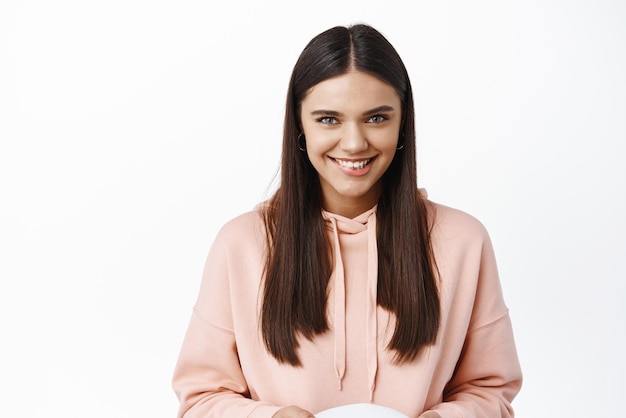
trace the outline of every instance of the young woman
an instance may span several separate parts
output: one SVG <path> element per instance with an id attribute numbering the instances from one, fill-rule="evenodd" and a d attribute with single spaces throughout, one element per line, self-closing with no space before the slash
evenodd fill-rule
<path id="1" fill-rule="evenodd" d="M 179 417 L 248 417 L 305 418 L 328 408 L 355 403 L 373 403 L 395 409 L 412 418 L 513 417 L 511 402 L 521 387 L 521 373 L 506 305 L 503 299 L 490 239 L 482 224 L 466 213 L 431 202 L 417 186 L 413 97 L 407 71 L 392 45 L 373 27 L 359 25 L 329 29 L 309 41 L 294 67 L 287 96 L 280 187 L 270 200 L 224 225 L 210 250 L 197 300 L 173 378 L 173 385 L 180 402 Z"/>

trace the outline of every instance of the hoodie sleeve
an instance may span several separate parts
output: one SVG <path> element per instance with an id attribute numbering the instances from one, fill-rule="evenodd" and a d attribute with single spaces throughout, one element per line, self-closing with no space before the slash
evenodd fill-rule
<path id="1" fill-rule="evenodd" d="M 444 389 L 443 402 L 431 408 L 443 418 L 513 418 L 514 414 L 511 403 L 521 388 L 522 374 L 516 350 L 511 322 L 503 296 L 492 245 L 487 232 L 483 231 L 484 235 L 470 321 L 461 352 L 453 375 Z"/>
<path id="2" fill-rule="evenodd" d="M 239 363 L 236 336 L 234 331 L 229 279 L 229 254 L 227 242 L 222 231 L 212 246 L 208 256 L 197 301 L 193 311 L 174 372 L 172 384 L 180 403 L 178 418 L 243 418 L 247 417 L 268 418 L 281 408 L 269 404 L 250 399 L 247 383 Z"/>

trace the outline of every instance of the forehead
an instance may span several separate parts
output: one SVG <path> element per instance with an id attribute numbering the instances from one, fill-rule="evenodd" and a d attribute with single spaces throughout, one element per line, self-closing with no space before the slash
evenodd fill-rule
<path id="1" fill-rule="evenodd" d="M 307 93 L 302 103 L 302 109 L 319 108 L 341 111 L 370 109 L 382 105 L 388 105 L 399 109 L 400 99 L 394 87 L 378 78 L 367 73 L 356 71 L 340 75 L 323 81 L 313 86 Z"/>

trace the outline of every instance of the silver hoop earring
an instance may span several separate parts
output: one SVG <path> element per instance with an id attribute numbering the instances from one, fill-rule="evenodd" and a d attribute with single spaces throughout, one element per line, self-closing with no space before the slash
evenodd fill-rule
<path id="1" fill-rule="evenodd" d="M 400 150 L 402 150 L 403 149 L 405 144 L 404 139 L 404 131 L 401 131 L 399 137 L 398 142 L 400 145 L 395 149 Z"/>
<path id="2" fill-rule="evenodd" d="M 299 150 L 306 153 L 306 140 L 302 131 L 298 136 L 297 138 Z"/>

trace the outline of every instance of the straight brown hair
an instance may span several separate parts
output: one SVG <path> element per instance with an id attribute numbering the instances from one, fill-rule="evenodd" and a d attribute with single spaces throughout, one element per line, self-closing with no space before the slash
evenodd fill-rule
<path id="1" fill-rule="evenodd" d="M 326 315 L 328 284 L 331 273 L 331 257 L 322 216 L 322 198 L 319 178 L 306 153 L 300 150 L 298 142 L 300 133 L 300 106 L 310 88 L 322 81 L 355 70 L 371 74 L 394 87 L 401 99 L 403 118 L 398 142 L 404 147 L 398 151 L 383 178 L 383 190 L 377 207 L 378 273 L 377 301 L 379 305 L 396 316 L 395 330 L 387 349 L 394 350 L 398 363 L 415 360 L 424 347 L 435 342 L 440 321 L 440 308 L 436 277 L 436 266 L 432 251 L 426 199 L 420 194 L 417 186 L 414 111 L 412 91 L 407 71 L 395 49 L 382 34 L 370 26 L 359 24 L 347 27 L 339 26 L 325 31 L 313 38 L 303 50 L 294 67 L 287 94 L 279 188 L 264 207 L 263 213 L 268 239 L 268 251 L 265 268 L 260 326 L 266 348 L 278 361 L 296 366 L 302 365 L 297 353 L 299 337 L 311 339 L 329 329 Z"/>

